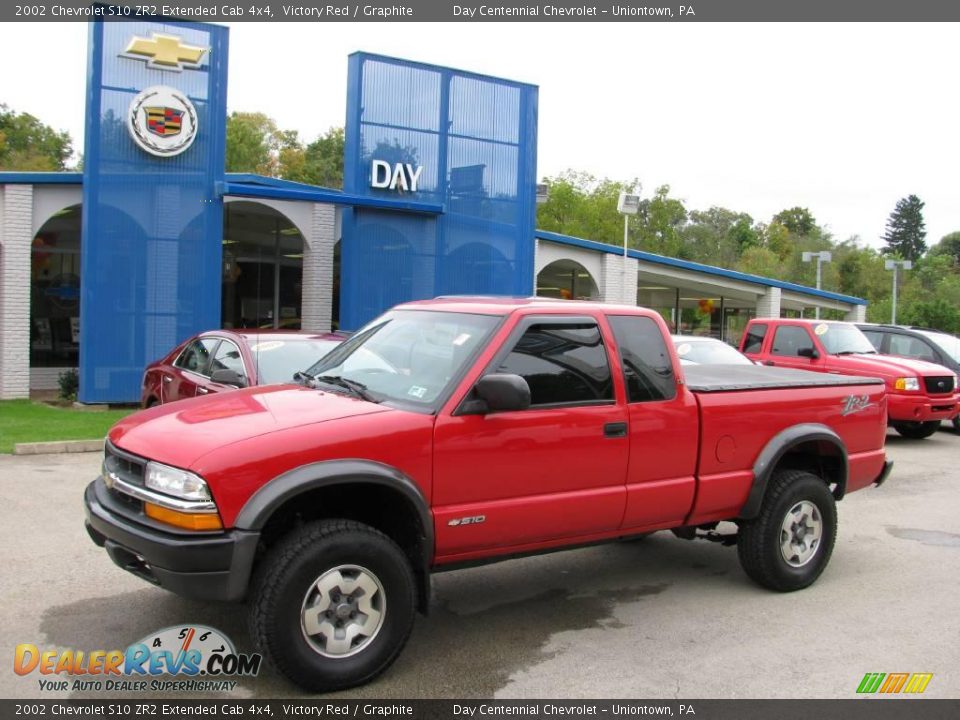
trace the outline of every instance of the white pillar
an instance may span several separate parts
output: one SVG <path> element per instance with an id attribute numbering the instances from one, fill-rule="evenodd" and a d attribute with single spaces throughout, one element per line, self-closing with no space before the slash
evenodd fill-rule
<path id="1" fill-rule="evenodd" d="M 605 302 L 635 306 L 636 300 L 638 269 L 637 261 L 631 258 L 625 258 L 621 255 L 604 253 L 602 257 L 602 276 L 600 280 L 600 299 Z"/>
<path id="2" fill-rule="evenodd" d="M 0 187 L 0 399 L 29 398 L 30 299 L 30 288 L 33 199 L 33 185 L 7 185 Z"/>
<path id="3" fill-rule="evenodd" d="M 777 287 L 769 287 L 764 295 L 758 298 L 756 309 L 756 317 L 761 318 L 779 318 L 781 314 L 781 289 Z"/>
<path id="4" fill-rule="evenodd" d="M 866 305 L 854 305 L 845 315 L 845 320 L 849 322 L 860 323 L 866 322 Z"/>
<path id="5" fill-rule="evenodd" d="M 314 203 L 310 238 L 305 238 L 303 264 L 301 323 L 302 329 L 317 332 L 327 332 L 331 330 L 332 316 L 334 247 L 336 242 L 336 209 L 334 205 Z"/>

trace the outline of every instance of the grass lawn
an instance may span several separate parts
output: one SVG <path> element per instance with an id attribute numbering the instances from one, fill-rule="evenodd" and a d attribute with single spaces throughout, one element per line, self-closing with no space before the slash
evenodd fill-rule
<path id="1" fill-rule="evenodd" d="M 133 412 L 134 408 L 99 412 L 55 407 L 27 400 L 0 401 L 0 453 L 13 453 L 14 443 L 71 440 L 103 439 L 111 426 L 120 419 Z"/>

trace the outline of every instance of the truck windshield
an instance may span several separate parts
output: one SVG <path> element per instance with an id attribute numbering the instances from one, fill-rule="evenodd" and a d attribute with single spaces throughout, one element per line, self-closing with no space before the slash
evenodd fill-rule
<path id="1" fill-rule="evenodd" d="M 461 375 L 465 365 L 499 322 L 500 317 L 474 314 L 413 310 L 397 310 L 386 313 L 369 324 L 305 372 L 318 384 L 340 389 L 376 402 L 392 401 L 400 404 L 429 408 L 445 396 L 452 382 Z"/>
<path id="2" fill-rule="evenodd" d="M 820 323 L 815 326 L 814 330 L 827 352 L 834 355 L 857 354 L 876 354 L 876 350 L 860 329 L 853 325 L 844 323 L 834 323 Z"/>

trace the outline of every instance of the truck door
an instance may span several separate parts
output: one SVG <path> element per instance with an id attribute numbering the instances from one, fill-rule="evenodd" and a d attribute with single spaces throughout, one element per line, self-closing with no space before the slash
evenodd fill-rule
<path id="1" fill-rule="evenodd" d="M 695 398 L 683 385 L 678 385 L 671 355 L 667 349 L 663 331 L 652 318 L 634 315 L 608 316 L 618 347 L 627 396 L 630 431 L 630 455 L 626 485 L 627 501 L 622 530 L 640 529 L 659 524 L 677 525 L 692 509 L 696 485 L 695 474 L 699 449 L 699 415 Z"/>
<path id="2" fill-rule="evenodd" d="M 805 325 L 785 325 L 776 326 L 770 348 L 762 364 L 790 368 L 817 371 L 826 371 L 822 355 Z"/>
<path id="3" fill-rule="evenodd" d="M 531 389 L 531 406 L 525 410 L 472 415 L 441 415 L 435 424 L 433 497 L 437 557 L 451 559 L 493 549 L 532 549 L 552 540 L 583 538 L 617 529 L 625 508 L 625 479 L 629 443 L 626 407 L 617 403 L 606 343 L 594 317 L 539 316 L 522 318 L 483 374 L 510 373 L 524 377 Z"/>

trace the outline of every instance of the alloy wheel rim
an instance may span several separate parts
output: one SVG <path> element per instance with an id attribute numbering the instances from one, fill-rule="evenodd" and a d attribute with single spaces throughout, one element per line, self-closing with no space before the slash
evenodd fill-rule
<path id="1" fill-rule="evenodd" d="M 383 626 L 386 610 L 386 595 L 382 584 L 375 574 L 368 569 L 357 565 L 341 565 L 326 571 L 311 583 L 304 597 L 301 610 L 301 627 L 305 640 L 314 651 L 323 656 L 339 658 L 348 657 L 361 651 L 373 641 Z"/>
<path id="2" fill-rule="evenodd" d="M 780 539 L 780 546 L 781 554 L 785 562 L 792 567 L 797 568 L 803 567 L 813 559 L 820 548 L 823 532 L 823 521 L 819 508 L 812 502 L 805 500 L 797 503 L 787 512 L 781 526 Z"/>

